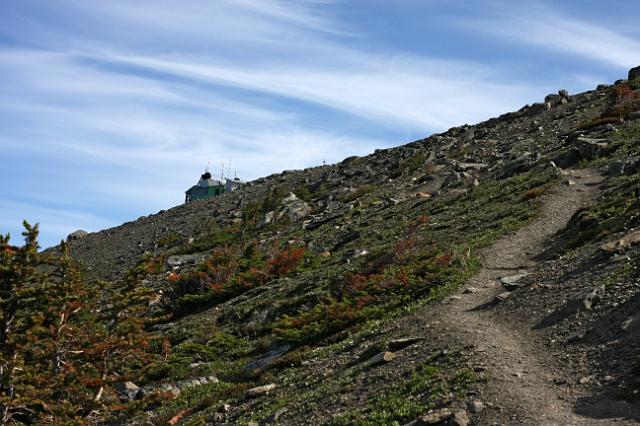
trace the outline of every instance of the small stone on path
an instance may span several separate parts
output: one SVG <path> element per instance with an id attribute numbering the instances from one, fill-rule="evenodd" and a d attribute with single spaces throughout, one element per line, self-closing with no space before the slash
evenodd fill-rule
<path id="1" fill-rule="evenodd" d="M 511 296 L 511 292 L 504 292 L 499 294 L 495 297 L 496 301 L 501 302 L 505 300 L 509 297 Z"/>
<path id="2" fill-rule="evenodd" d="M 374 366 L 387 363 L 391 361 L 396 357 L 395 353 L 388 351 L 384 351 L 386 352 L 381 352 L 371 358 L 367 361 L 365 362 L 365 366 Z"/>
<path id="3" fill-rule="evenodd" d="M 268 384 L 266 385 L 260 386 L 249 389 L 246 391 L 246 395 L 250 397 L 254 397 L 269 393 L 272 390 L 276 388 L 276 384 Z"/>
<path id="4" fill-rule="evenodd" d="M 388 343 L 387 347 L 392 351 L 397 351 L 424 340 L 424 338 L 418 337 L 410 337 L 406 338 L 402 338 L 393 340 Z"/>

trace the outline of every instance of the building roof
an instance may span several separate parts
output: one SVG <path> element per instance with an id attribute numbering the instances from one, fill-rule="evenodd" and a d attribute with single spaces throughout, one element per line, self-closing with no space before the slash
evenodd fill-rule
<path id="1" fill-rule="evenodd" d="M 201 179 L 196 186 L 205 187 L 221 186 L 224 184 L 222 182 L 211 178 L 207 179 Z"/>
<path id="2" fill-rule="evenodd" d="M 205 173 L 201 175 L 200 179 L 196 185 L 196 186 L 201 187 L 205 187 L 203 188 L 210 187 L 220 186 L 224 185 L 224 182 L 213 179 L 212 180 L 212 175 L 207 170 Z"/>

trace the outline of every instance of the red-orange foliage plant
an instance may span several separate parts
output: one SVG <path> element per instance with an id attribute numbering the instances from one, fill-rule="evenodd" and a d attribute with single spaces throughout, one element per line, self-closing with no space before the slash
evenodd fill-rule
<path id="1" fill-rule="evenodd" d="M 267 274 L 274 276 L 281 276 L 286 274 L 296 268 L 304 257 L 305 253 L 304 247 L 298 248 L 288 248 L 274 253 L 267 262 Z"/>
<path id="2" fill-rule="evenodd" d="M 627 101 L 632 100 L 638 98 L 638 94 L 626 83 L 615 85 L 612 90 L 612 95 L 614 99 L 614 102 L 618 103 Z"/>
<path id="3" fill-rule="evenodd" d="M 250 242 L 243 246 L 233 245 L 218 247 L 212 251 L 211 256 L 200 266 L 198 271 L 182 274 L 180 279 L 165 293 L 165 302 L 175 315 L 180 315 L 198 309 L 202 309 L 243 293 L 247 290 L 263 284 L 270 279 L 286 275 L 296 270 L 305 258 L 305 247 L 289 247 L 282 249 L 274 248 L 270 253 L 265 250 L 260 250 L 256 242 Z"/>

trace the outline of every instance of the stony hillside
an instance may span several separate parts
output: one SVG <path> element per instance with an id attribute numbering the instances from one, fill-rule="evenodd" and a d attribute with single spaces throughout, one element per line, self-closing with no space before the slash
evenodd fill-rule
<path id="1" fill-rule="evenodd" d="M 69 240 L 71 253 L 92 281 L 114 282 L 134 278 L 152 291 L 146 315 L 150 339 L 162 340 L 145 367 L 113 386 L 113 395 L 132 408 L 124 423 L 165 425 L 246 424 L 534 424 L 631 424 L 640 420 L 637 398 L 640 387 L 640 278 L 638 255 L 640 239 L 640 70 L 634 69 L 627 79 L 573 96 L 562 90 L 539 102 L 476 125 L 459 127 L 402 146 L 344 160 L 334 165 L 285 172 L 253 181 L 239 191 L 169 209 L 108 230 Z"/>

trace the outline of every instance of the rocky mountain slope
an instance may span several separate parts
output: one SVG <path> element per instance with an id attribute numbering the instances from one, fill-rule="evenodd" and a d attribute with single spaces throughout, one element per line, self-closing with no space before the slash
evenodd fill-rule
<path id="1" fill-rule="evenodd" d="M 136 275 L 154 293 L 148 304 L 149 334 L 167 343 L 135 377 L 128 377 L 112 390 L 123 403 L 137 404 L 128 424 L 459 424 L 626 424 L 640 421 L 639 307 L 640 191 L 640 73 L 636 68 L 627 79 L 573 96 L 562 90 L 520 110 L 471 126 L 466 125 L 399 147 L 347 159 L 339 164 L 283 173 L 256 180 L 239 191 L 177 207 L 111 229 L 70 240 L 71 253 L 92 280 L 111 282 Z"/>

